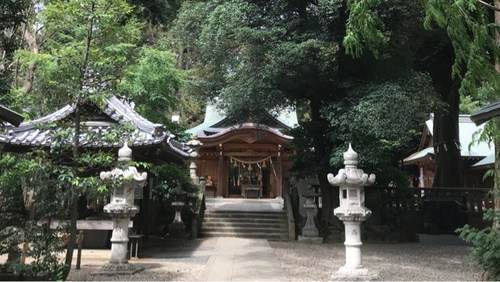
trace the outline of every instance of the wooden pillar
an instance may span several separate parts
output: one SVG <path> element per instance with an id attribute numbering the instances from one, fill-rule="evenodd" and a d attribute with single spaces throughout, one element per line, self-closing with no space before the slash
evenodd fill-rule
<path id="1" fill-rule="evenodd" d="M 142 231 L 144 236 L 144 240 L 148 240 L 149 235 L 149 231 L 150 213 L 149 215 L 150 207 L 149 209 L 150 203 L 150 193 L 153 187 L 154 183 L 154 177 L 150 174 L 147 185 L 143 188 L 142 213 L 143 217 L 141 218 L 142 224 Z"/>
<path id="2" fill-rule="evenodd" d="M 282 161 L 281 152 L 282 144 L 278 145 L 277 164 L 277 172 L 276 170 L 277 178 L 277 183 L 276 181 L 277 187 L 277 193 L 276 197 L 283 197 L 283 174 Z"/>
<path id="3" fill-rule="evenodd" d="M 222 144 L 219 144 L 219 157 L 218 161 L 217 180 L 217 187 L 216 196 L 218 197 L 222 197 L 224 193 L 223 189 L 224 181 L 224 172 L 223 174 L 224 166 L 224 158 L 222 148 Z"/>
<path id="4" fill-rule="evenodd" d="M 424 172 L 424 168 L 423 166 L 419 166 L 419 186 L 420 188 L 424 188 L 425 186 L 425 182 L 424 178 L 425 178 Z"/>

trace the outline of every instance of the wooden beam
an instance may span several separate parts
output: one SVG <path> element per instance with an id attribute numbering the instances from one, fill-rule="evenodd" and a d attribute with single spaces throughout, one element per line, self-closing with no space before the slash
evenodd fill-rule
<path id="1" fill-rule="evenodd" d="M 222 150 L 222 144 L 219 144 L 219 154 L 218 161 L 217 180 L 217 185 L 216 196 L 218 197 L 222 197 L 223 195 L 223 190 L 222 192 L 223 187 L 223 183 L 224 179 L 223 175 L 224 163 L 224 158 Z"/>

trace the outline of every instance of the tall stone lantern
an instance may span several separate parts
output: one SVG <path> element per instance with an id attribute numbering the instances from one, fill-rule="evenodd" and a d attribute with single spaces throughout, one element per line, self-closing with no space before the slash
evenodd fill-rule
<path id="1" fill-rule="evenodd" d="M 129 239 L 128 234 L 130 219 L 139 211 L 138 207 L 134 205 L 134 193 L 136 188 L 142 188 L 145 184 L 147 177 L 147 172 L 139 173 L 135 167 L 128 164 L 132 159 L 132 151 L 125 143 L 118 153 L 118 160 L 119 166 L 110 171 L 100 173 L 100 179 L 107 181 L 117 181 L 117 185 L 113 188 L 111 202 L 104 207 L 104 211 L 109 214 L 113 222 L 113 227 L 111 241 L 111 258 L 108 264 L 104 265 L 100 272 L 102 274 L 128 274 L 135 273 L 144 269 L 141 265 L 128 264 L 128 243 Z"/>
<path id="2" fill-rule="evenodd" d="M 358 155 L 352 148 L 350 143 L 349 148 L 344 154 L 344 162 L 345 168 L 339 170 L 336 176 L 330 173 L 327 177 L 330 184 L 339 187 L 339 192 L 340 206 L 335 209 L 334 214 L 345 224 L 345 235 L 346 263 L 336 272 L 332 274 L 332 280 L 372 280 L 377 278 L 377 274 L 369 271 L 362 266 L 361 249 L 362 244 L 361 239 L 361 223 L 371 215 L 371 211 L 365 207 L 365 198 L 364 187 L 374 184 L 375 180 L 375 174 L 365 174 L 362 169 L 357 168 L 358 160 Z"/>

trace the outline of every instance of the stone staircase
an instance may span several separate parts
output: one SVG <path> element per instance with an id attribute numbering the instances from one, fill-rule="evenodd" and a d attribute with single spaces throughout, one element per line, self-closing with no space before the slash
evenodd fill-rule
<path id="1" fill-rule="evenodd" d="M 253 238 L 259 238 L 271 240 L 288 240 L 288 226 L 286 213 L 282 211 L 239 211 L 217 210 L 212 210 L 206 209 L 204 219 L 202 226 L 201 235 L 207 237 L 230 237 Z"/>

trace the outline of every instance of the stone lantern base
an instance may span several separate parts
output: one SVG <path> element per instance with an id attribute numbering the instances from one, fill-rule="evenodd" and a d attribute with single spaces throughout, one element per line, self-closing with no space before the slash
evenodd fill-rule
<path id="1" fill-rule="evenodd" d="M 343 267 L 340 267 L 338 271 L 333 273 L 331 276 L 330 280 L 333 281 L 369 281 L 378 280 L 379 277 L 377 272 L 370 272 L 368 269 L 364 268 L 355 268 L 355 269 Z"/>
<path id="2" fill-rule="evenodd" d="M 104 265 L 97 271 L 92 273 L 92 275 L 129 275 L 137 273 L 142 271 L 146 268 L 143 265 L 124 263 L 120 264 L 108 263 Z"/>

